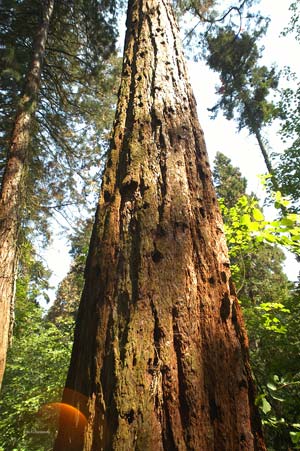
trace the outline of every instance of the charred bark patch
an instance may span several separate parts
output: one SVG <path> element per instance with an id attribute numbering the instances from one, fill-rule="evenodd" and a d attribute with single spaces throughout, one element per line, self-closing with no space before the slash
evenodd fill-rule
<path id="1" fill-rule="evenodd" d="M 108 407 L 111 403 L 115 386 L 116 379 L 115 364 L 112 346 L 113 336 L 112 337 L 113 319 L 111 314 L 108 326 L 108 333 L 106 338 L 104 358 L 104 364 L 102 369 L 100 378 L 101 380 L 102 387 L 104 387 L 104 397 L 105 403 Z"/>
<path id="2" fill-rule="evenodd" d="M 140 246 L 141 241 L 140 232 L 140 225 L 136 218 L 132 218 L 130 224 L 130 228 L 132 239 L 130 259 L 130 276 L 132 288 L 132 302 L 136 303 L 139 298 L 139 272 L 141 263 Z"/>
<path id="3" fill-rule="evenodd" d="M 104 193 L 104 201 L 107 203 L 109 203 L 112 199 L 111 193 L 109 191 L 105 190 Z"/>
<path id="4" fill-rule="evenodd" d="M 163 442 L 164 450 L 177 451 L 179 451 L 178 446 L 176 446 L 174 438 L 173 430 L 172 430 L 170 418 L 170 414 L 168 409 L 166 409 L 164 413 L 164 417 L 163 422 L 164 425 L 163 430 Z"/>
<path id="5" fill-rule="evenodd" d="M 140 185 L 139 187 L 140 193 L 142 197 L 144 196 L 146 191 L 149 190 L 149 186 L 146 183 L 143 177 L 142 177 L 140 181 Z M 145 201 L 144 204 L 146 203 Z"/>
<path id="6" fill-rule="evenodd" d="M 128 424 L 132 424 L 135 418 L 135 413 L 133 409 L 129 410 L 129 411 L 125 413 L 124 417 L 128 423 Z"/>
<path id="7" fill-rule="evenodd" d="M 203 169 L 203 167 L 201 163 L 198 163 L 197 165 L 198 173 L 200 178 L 203 183 L 206 182 L 207 176 L 207 175 Z"/>
<path id="8" fill-rule="evenodd" d="M 212 423 L 216 420 L 220 419 L 220 414 L 219 409 L 216 403 L 214 396 L 211 395 L 209 398 L 209 410 L 210 418 Z"/>
<path id="9" fill-rule="evenodd" d="M 157 368 L 160 363 L 160 340 L 164 337 L 164 333 L 162 328 L 160 326 L 158 314 L 153 299 L 151 301 L 151 307 L 152 313 L 154 320 L 153 339 L 154 343 L 155 353 L 153 360 L 153 365 L 152 363 L 152 359 L 149 359 L 148 364 L 149 369 L 152 368 Z"/>
<path id="10" fill-rule="evenodd" d="M 186 222 L 180 221 L 175 221 L 175 227 L 178 231 L 179 230 L 184 233 L 189 227 L 189 226 Z"/>
<path id="11" fill-rule="evenodd" d="M 199 212 L 200 210 L 200 214 L 202 217 L 203 218 L 207 217 L 206 216 L 206 212 L 204 208 L 202 207 L 200 207 Z"/>
<path id="12" fill-rule="evenodd" d="M 120 352 L 120 358 L 123 363 L 126 357 L 126 345 L 128 341 L 129 324 L 130 318 L 130 311 L 129 307 L 130 299 L 128 293 L 124 292 L 119 294 L 118 301 L 118 307 L 117 307 L 119 327 L 118 328 L 118 333 Z"/>
<path id="13" fill-rule="evenodd" d="M 216 281 L 215 276 L 214 278 L 213 276 L 209 278 L 208 281 L 210 285 L 215 286 L 216 285 Z"/>
<path id="14" fill-rule="evenodd" d="M 230 293 L 232 296 L 236 296 L 236 290 L 235 285 L 232 279 L 232 277 L 229 278 L 229 283 Z"/>
<path id="15" fill-rule="evenodd" d="M 156 249 L 152 252 L 151 256 L 154 263 L 158 263 L 163 260 L 164 256 L 158 249 Z"/>
<path id="16" fill-rule="evenodd" d="M 246 379 L 242 379 L 239 383 L 239 388 L 242 389 L 248 389 L 248 384 Z"/>
<path id="17" fill-rule="evenodd" d="M 241 335 L 241 328 L 239 322 L 238 316 L 236 303 L 234 302 L 232 305 L 232 315 L 231 320 L 235 330 L 237 336 L 240 337 Z"/>
<path id="18" fill-rule="evenodd" d="M 158 238 L 162 238 L 166 236 L 167 234 L 167 230 L 160 224 L 158 224 L 155 231 L 155 237 Z"/>
<path id="19" fill-rule="evenodd" d="M 121 186 L 120 187 L 120 193 L 126 198 L 131 198 L 137 189 L 138 187 L 138 181 L 131 179 L 132 178 L 128 179 L 125 178 L 122 182 Z"/>
<path id="20" fill-rule="evenodd" d="M 178 324 L 179 318 L 179 312 L 177 307 L 173 307 L 172 311 L 173 323 L 173 344 L 176 355 L 177 361 L 178 380 L 179 388 L 179 392 L 180 416 L 183 428 L 185 431 L 185 441 L 189 426 L 190 422 L 189 413 L 189 407 L 186 396 L 186 388 L 187 390 L 186 381 L 186 377 L 184 369 L 184 356 L 182 350 L 182 339 Z"/>
<path id="21" fill-rule="evenodd" d="M 118 411 L 114 396 L 117 380 L 114 353 L 112 348 L 113 336 L 112 330 L 113 328 L 113 319 L 111 313 L 108 325 L 108 332 L 106 338 L 103 365 L 100 374 L 100 378 L 103 396 L 104 400 L 104 404 L 99 398 L 99 382 L 94 390 L 97 395 L 95 410 L 95 417 L 93 423 L 93 449 L 107 449 L 118 427 Z M 102 425 L 105 434 L 99 434 L 99 426 Z"/>
<path id="22" fill-rule="evenodd" d="M 225 272 L 223 270 L 221 273 L 221 279 L 223 283 L 226 283 L 227 281 L 227 277 Z"/>
<path id="23" fill-rule="evenodd" d="M 225 322 L 228 318 L 230 314 L 230 309 L 231 305 L 230 300 L 228 293 L 225 293 L 223 297 L 221 302 L 220 315 L 223 322 Z"/>

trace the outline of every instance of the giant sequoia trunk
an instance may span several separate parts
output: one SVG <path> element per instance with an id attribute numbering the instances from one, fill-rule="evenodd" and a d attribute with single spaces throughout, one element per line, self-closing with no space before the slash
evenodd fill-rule
<path id="1" fill-rule="evenodd" d="M 63 402 L 77 407 L 73 416 L 62 412 L 60 429 L 55 446 L 56 451 L 141 450 L 186 450 L 209 451 L 265 450 L 257 411 L 254 405 L 254 391 L 249 364 L 246 334 L 230 276 L 228 256 L 202 132 L 198 122 L 195 102 L 188 80 L 173 14 L 168 0 L 129 0 L 127 28 L 122 78 L 111 149 L 107 161 L 86 270 L 86 282 L 79 310 L 73 352 Z M 87 418 L 85 426 L 81 413 Z"/>
<path id="2" fill-rule="evenodd" d="M 20 224 L 21 205 L 23 201 L 22 182 L 27 161 L 32 119 L 35 112 L 40 83 L 41 71 L 50 20 L 53 10 L 54 0 L 45 0 L 44 4 L 43 19 L 38 30 L 33 47 L 33 55 L 26 79 L 15 120 L 2 183 L 0 197 L 0 388 L 2 382 L 5 366 L 7 350 L 12 330 L 15 280 L 18 257 L 18 232 Z"/>

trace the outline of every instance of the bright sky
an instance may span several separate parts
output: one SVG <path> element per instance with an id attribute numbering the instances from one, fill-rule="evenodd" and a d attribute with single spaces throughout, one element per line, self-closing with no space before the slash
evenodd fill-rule
<path id="1" fill-rule="evenodd" d="M 233 121 L 229 122 L 220 114 L 215 121 L 210 120 L 207 108 L 212 107 L 216 102 L 215 85 L 219 83 L 218 75 L 210 71 L 203 61 L 195 62 L 189 61 L 188 64 L 191 81 L 197 101 L 199 118 L 204 132 L 211 164 L 217 151 L 224 153 L 231 159 L 233 164 L 239 167 L 242 173 L 248 179 L 248 192 L 255 191 L 259 197 L 263 196 L 258 176 L 266 171 L 258 146 L 254 138 L 248 136 L 247 131 L 237 132 L 236 125 Z M 275 63 L 280 68 L 289 65 L 300 76 L 300 72 L 296 64 L 299 53 L 299 45 L 294 39 L 279 37 L 280 32 L 288 23 L 290 15 L 288 10 L 289 0 L 276 1 L 272 0 L 262 0 L 260 4 L 260 10 L 264 16 L 271 16 L 271 21 L 266 38 L 261 42 L 265 46 L 264 63 L 268 65 Z M 56 287 L 69 270 L 70 259 L 65 239 L 56 237 L 44 256 L 53 272 L 51 284 Z M 296 280 L 299 272 L 299 265 L 290 254 L 286 260 L 285 271 L 291 280 Z M 268 131 L 268 138 L 275 151 L 282 151 L 280 140 L 276 134 L 278 127 L 272 126 Z M 52 301 L 56 295 L 53 290 L 50 295 Z"/>
<path id="2" fill-rule="evenodd" d="M 266 172 L 265 164 L 255 138 L 249 135 L 245 129 L 238 133 L 235 121 L 227 121 L 220 112 L 216 120 L 210 120 L 207 108 L 213 107 L 217 100 L 215 85 L 220 85 L 219 76 L 208 68 L 203 61 L 197 62 L 188 61 L 191 81 L 197 102 L 199 119 L 203 129 L 211 165 L 217 152 L 221 151 L 232 160 L 232 164 L 240 168 L 243 175 L 248 179 L 248 192 L 254 192 L 262 199 L 264 195 L 258 176 Z M 271 20 L 266 37 L 260 41 L 265 48 L 262 62 L 269 66 L 275 63 L 278 68 L 289 66 L 300 76 L 300 72 L 296 55 L 300 53 L 300 46 L 298 42 L 290 37 L 286 38 L 279 36 L 284 27 L 288 24 L 290 16 L 289 7 L 289 1 L 261 0 L 259 9 L 264 16 L 270 16 Z M 278 124 L 273 124 L 266 131 L 266 136 L 270 144 L 270 150 L 282 152 L 284 148 L 278 134 Z M 285 262 L 284 269 L 290 280 L 297 280 L 300 267 L 293 255 L 286 253 L 287 258 Z M 266 215 L 275 213 L 272 211 L 265 211 Z"/>

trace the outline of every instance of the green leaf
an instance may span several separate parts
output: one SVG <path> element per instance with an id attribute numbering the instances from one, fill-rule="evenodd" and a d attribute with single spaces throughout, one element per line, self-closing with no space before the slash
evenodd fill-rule
<path id="1" fill-rule="evenodd" d="M 280 222 L 282 222 L 280 223 L 288 227 L 294 227 L 295 223 L 294 225 L 294 221 L 288 218 L 282 218 Z"/>
<path id="2" fill-rule="evenodd" d="M 249 214 L 244 214 L 241 218 L 240 223 L 243 225 L 250 226 L 251 222 L 251 218 Z"/>
<path id="3" fill-rule="evenodd" d="M 272 393 L 271 397 L 272 395 L 272 399 L 274 399 L 279 402 L 283 402 L 286 401 L 282 398 L 277 396 L 274 396 Z"/>
<path id="4" fill-rule="evenodd" d="M 266 399 L 265 396 L 262 400 L 261 410 L 266 414 L 271 411 L 272 408 L 270 404 Z"/>
<path id="5" fill-rule="evenodd" d="M 257 221 L 264 221 L 264 219 L 265 219 L 263 214 L 258 208 L 254 208 L 252 214 L 253 214 L 253 218 Z"/>
<path id="6" fill-rule="evenodd" d="M 300 215 L 295 213 L 291 213 L 287 215 L 287 218 L 292 221 L 294 222 L 292 223 L 298 222 L 300 218 Z"/>
<path id="7" fill-rule="evenodd" d="M 269 233 L 266 232 L 264 235 L 266 241 L 270 242 L 271 243 L 275 243 L 277 240 L 277 238 L 273 235 Z"/>
<path id="8" fill-rule="evenodd" d="M 252 232 L 259 232 L 261 228 L 261 224 L 260 224 L 256 222 L 252 222 L 249 226 L 249 231 Z"/>
<path id="9" fill-rule="evenodd" d="M 300 240 L 300 234 L 293 234 L 293 230 L 291 230 L 292 237 L 291 238 L 292 240 L 297 242 L 298 241 Z"/>
<path id="10" fill-rule="evenodd" d="M 277 386 L 274 384 L 270 382 L 266 384 L 268 385 L 267 386 L 270 390 L 275 391 L 277 390 Z"/>
<path id="11" fill-rule="evenodd" d="M 291 431 L 290 434 L 291 440 L 293 444 L 298 444 L 300 441 L 300 432 L 296 431 L 298 432 Z"/>

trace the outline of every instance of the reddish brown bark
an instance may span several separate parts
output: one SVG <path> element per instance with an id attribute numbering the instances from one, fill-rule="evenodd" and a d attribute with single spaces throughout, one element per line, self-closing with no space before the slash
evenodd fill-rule
<path id="1" fill-rule="evenodd" d="M 21 207 L 24 195 L 22 182 L 27 161 L 32 119 L 36 109 L 37 98 L 39 90 L 42 65 L 50 20 L 53 10 L 54 0 L 45 0 L 43 19 L 39 28 L 34 43 L 32 60 L 26 78 L 23 93 L 21 97 L 13 128 L 7 159 L 6 166 L 2 182 L 0 197 L 0 388 L 2 382 L 5 366 L 7 350 L 11 336 L 13 320 L 15 283 L 18 258 L 18 232 L 20 223 Z"/>
<path id="2" fill-rule="evenodd" d="M 75 415 L 66 422 L 62 419 L 54 450 L 125 450 L 189 450 L 210 451 L 265 450 L 258 414 L 254 402 L 254 389 L 249 364 L 247 339 L 239 307 L 230 277 L 229 264 L 220 214 L 218 209 L 202 132 L 197 117 L 195 101 L 188 81 L 177 29 L 168 0 L 129 0 L 125 50 L 121 85 L 111 148 L 105 171 L 86 270 L 86 282 L 79 310 L 74 347 L 63 401 L 76 407 L 88 418 L 85 429 Z"/>

